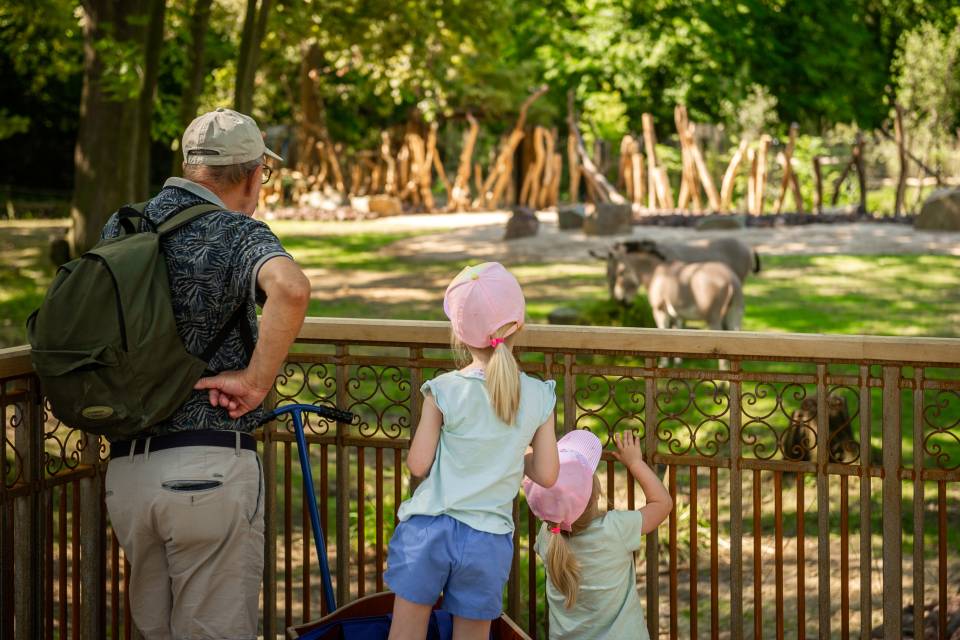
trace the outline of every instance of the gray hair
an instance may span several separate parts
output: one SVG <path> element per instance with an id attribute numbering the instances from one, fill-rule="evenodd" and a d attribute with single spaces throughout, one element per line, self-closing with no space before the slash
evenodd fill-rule
<path id="1" fill-rule="evenodd" d="M 238 164 L 226 165 L 184 164 L 183 169 L 184 178 L 197 182 L 203 182 L 212 183 L 219 186 L 230 187 L 244 182 L 255 169 L 262 164 L 261 158 Z"/>

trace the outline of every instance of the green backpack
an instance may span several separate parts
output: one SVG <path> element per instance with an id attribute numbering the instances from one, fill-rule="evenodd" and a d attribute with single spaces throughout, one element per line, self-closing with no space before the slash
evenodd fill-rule
<path id="1" fill-rule="evenodd" d="M 194 385 L 207 369 L 207 362 L 245 315 L 242 303 L 199 358 L 188 353 L 178 334 L 172 308 L 166 261 L 160 247 L 160 237 L 222 207 L 206 204 L 185 209 L 157 227 L 142 214 L 146 203 L 124 207 L 118 213 L 121 235 L 100 242 L 81 257 L 61 266 L 41 306 L 27 320 L 32 362 L 55 417 L 67 425 L 113 440 L 128 440 L 174 413 L 188 398 Z M 252 340 L 248 331 L 243 337 L 249 352 Z"/>

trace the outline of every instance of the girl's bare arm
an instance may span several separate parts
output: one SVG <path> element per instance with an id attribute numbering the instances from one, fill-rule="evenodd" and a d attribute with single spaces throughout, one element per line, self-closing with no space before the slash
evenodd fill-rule
<path id="1" fill-rule="evenodd" d="M 420 418 L 415 435 L 411 443 L 407 458 L 407 465 L 414 477 L 426 477 L 431 469 L 435 456 L 443 420 L 443 416 L 432 395 L 425 395 Z"/>
<path id="2" fill-rule="evenodd" d="M 646 534 L 654 530 L 666 519 L 673 507 L 673 502 L 667 490 L 657 475 L 645 462 L 639 445 L 640 441 L 632 432 L 626 431 L 621 434 L 614 434 L 614 440 L 618 451 L 613 453 L 614 457 L 624 464 L 632 475 L 638 482 L 646 498 L 646 505 L 639 510 L 643 514 L 642 533 Z"/>

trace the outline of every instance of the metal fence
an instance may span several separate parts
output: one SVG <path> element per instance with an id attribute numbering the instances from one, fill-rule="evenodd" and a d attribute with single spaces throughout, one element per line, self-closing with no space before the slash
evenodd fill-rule
<path id="1" fill-rule="evenodd" d="M 947 636 L 948 606 L 960 587 L 960 340 L 789 335 L 532 326 L 524 332 L 519 351 L 523 368 L 531 375 L 558 380 L 557 431 L 589 427 L 607 446 L 600 469 L 608 508 L 634 508 L 644 503 L 633 482 L 609 454 L 613 432 L 633 428 L 643 437 L 647 459 L 658 466 L 677 507 L 637 557 L 639 586 L 651 637 L 867 637 L 882 626 L 884 638 Z M 331 403 L 359 414 L 349 428 L 310 420 L 307 439 L 339 602 L 384 589 L 385 552 L 399 504 L 412 489 L 402 462 L 420 412 L 422 382 L 452 367 L 446 323 L 309 319 L 267 402 Z M 102 478 L 109 449 L 52 419 L 30 368 L 27 348 L 0 350 L 0 417 L 4 428 L 0 464 L 0 547 L 2 554 L 0 637 L 7 638 L 136 638 L 125 597 L 128 569 L 105 516 Z M 291 425 L 273 422 L 260 433 L 266 492 L 266 565 L 262 606 L 263 636 L 274 639 L 288 625 L 319 617 L 324 611 Z M 506 612 L 534 637 L 547 637 L 542 565 L 532 552 L 538 524 L 520 497 L 516 503 L 515 558 L 505 600 Z M 730 361 L 729 371 L 718 370 L 720 355 Z"/>

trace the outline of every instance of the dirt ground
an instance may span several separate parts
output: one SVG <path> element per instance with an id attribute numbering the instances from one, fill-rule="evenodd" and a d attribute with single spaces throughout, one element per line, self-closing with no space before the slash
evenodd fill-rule
<path id="1" fill-rule="evenodd" d="M 705 243 L 711 239 L 734 234 L 752 246 L 762 255 L 849 254 L 856 255 L 923 254 L 960 255 L 960 233 L 916 231 L 908 225 L 867 223 L 845 224 L 825 224 L 772 228 L 749 228 L 736 231 L 701 231 L 685 228 L 634 226 L 632 235 L 588 237 L 579 231 L 559 231 L 555 212 L 539 212 L 540 228 L 537 236 L 502 242 L 502 234 L 509 212 L 475 213 L 446 216 L 405 216 L 361 223 L 381 232 L 406 231 L 444 226 L 444 231 L 399 241 L 384 250 L 387 255 L 414 260 L 456 260 L 469 259 L 496 260 L 508 263 L 562 262 L 577 263 L 593 261 L 588 249 L 601 249 L 614 241 L 626 239 L 650 239 L 658 241 Z"/>

